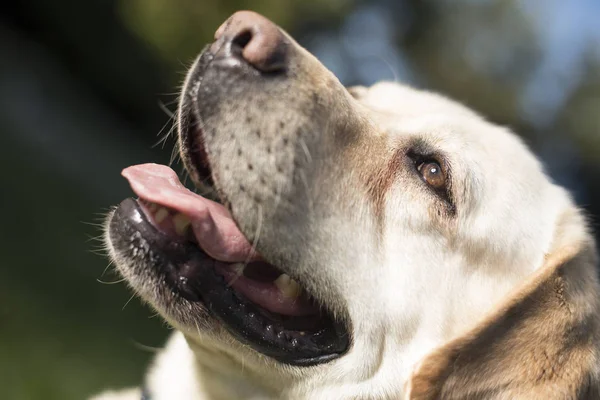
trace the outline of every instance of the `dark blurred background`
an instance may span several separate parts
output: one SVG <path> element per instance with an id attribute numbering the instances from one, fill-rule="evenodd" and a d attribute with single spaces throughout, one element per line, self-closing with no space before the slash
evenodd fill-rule
<path id="1" fill-rule="evenodd" d="M 285 28 L 338 75 L 343 84 L 370 84 L 381 79 L 398 80 L 448 94 L 488 116 L 493 121 L 514 128 L 544 161 L 553 178 L 573 191 L 579 204 L 589 211 L 593 224 L 600 212 L 600 2 L 596 0 L 435 0 L 327 0 L 256 0 L 28 0 L 5 5 L 0 15 L 0 208 L 3 213 L 0 234 L 0 399 L 81 399 L 104 388 L 138 384 L 155 348 L 161 346 L 169 330 L 152 311 L 140 304 L 107 266 L 107 259 L 92 252 L 100 247 L 98 223 L 108 208 L 131 194 L 119 173 L 124 166 L 142 162 L 168 162 L 174 141 L 152 147 L 172 126 L 171 118 L 185 70 L 219 25 L 236 9 L 251 9 L 261 12 Z"/>

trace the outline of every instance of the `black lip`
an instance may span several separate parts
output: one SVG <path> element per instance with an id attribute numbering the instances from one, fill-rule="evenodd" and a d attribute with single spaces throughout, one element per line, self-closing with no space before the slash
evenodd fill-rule
<path id="1" fill-rule="evenodd" d="M 182 241 L 176 241 L 156 229 L 147 219 L 136 200 L 129 198 L 123 201 L 115 211 L 109 224 L 111 241 L 116 251 L 122 256 L 139 260 L 145 260 L 145 272 L 155 274 L 159 281 L 164 281 L 170 288 L 173 296 L 180 296 L 188 302 L 193 303 L 202 302 L 212 316 L 219 320 L 235 338 L 262 353 L 286 364 L 308 366 L 323 363 L 339 357 L 346 352 L 349 345 L 348 335 L 344 326 L 327 316 L 322 317 L 324 327 L 314 332 L 307 332 L 303 335 L 296 331 L 286 329 L 264 316 L 264 311 L 238 294 L 226 284 L 225 280 L 215 269 L 216 260 L 212 259 L 193 243 Z"/>
<path id="2" fill-rule="evenodd" d="M 185 162 L 186 168 L 199 183 L 205 184 L 209 187 L 214 187 L 214 183 L 209 164 L 204 141 L 204 137 L 199 120 L 194 110 L 194 95 L 191 90 L 190 86 L 198 88 L 200 87 L 203 74 L 206 69 L 213 59 L 213 57 L 208 51 L 209 46 L 207 45 L 202 52 L 195 65 L 192 71 L 189 72 L 188 84 L 183 89 L 179 107 L 179 117 L 178 126 L 180 146 L 182 158 Z"/>
<path id="3" fill-rule="evenodd" d="M 230 85 L 234 82 L 285 79 L 286 75 L 283 71 L 271 72 L 260 72 L 242 59 L 238 49 L 229 42 L 220 40 L 211 45 L 206 45 L 201 52 L 188 74 L 179 104 L 178 117 L 178 132 L 182 159 L 186 168 L 197 183 L 218 191 L 217 178 L 213 174 L 209 165 L 209 155 L 205 147 L 205 134 L 215 135 L 215 132 L 203 132 L 201 128 L 203 124 L 201 114 L 208 115 L 216 114 L 220 106 L 218 96 L 209 96 L 211 101 L 198 102 L 199 93 L 209 86 L 214 90 Z M 203 82 L 205 75 L 211 69 L 211 78 Z"/>
<path id="4" fill-rule="evenodd" d="M 178 134 L 178 140 L 181 158 L 187 170 L 197 185 L 206 185 L 211 188 L 214 187 L 214 183 L 209 165 L 204 143 L 204 136 L 201 131 L 201 126 L 194 110 L 195 98 L 193 91 L 200 88 L 203 73 L 214 57 L 208 55 L 208 51 L 209 45 L 207 45 L 194 63 L 187 75 L 185 84 L 182 90 L 178 108 L 178 118 L 177 122 Z"/>

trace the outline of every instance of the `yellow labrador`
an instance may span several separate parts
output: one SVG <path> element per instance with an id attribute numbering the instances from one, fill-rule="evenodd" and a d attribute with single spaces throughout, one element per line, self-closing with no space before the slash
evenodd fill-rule
<path id="1" fill-rule="evenodd" d="M 205 399 L 600 399 L 600 290 L 595 268 L 595 245 L 584 218 L 565 190 L 551 182 L 534 156 L 510 130 L 492 124 L 469 109 L 446 98 L 393 83 L 346 89 L 324 66 L 273 23 L 252 12 L 237 12 L 218 29 L 215 42 L 204 49 L 188 74 L 181 97 L 178 122 L 180 155 L 203 197 L 186 190 L 169 167 L 151 164 L 129 167 L 123 172 L 139 199 L 125 199 L 107 218 L 106 240 L 112 259 L 135 292 L 154 307 L 177 331 L 154 363 L 142 388 L 100 395 L 102 399 L 200 400 Z"/>

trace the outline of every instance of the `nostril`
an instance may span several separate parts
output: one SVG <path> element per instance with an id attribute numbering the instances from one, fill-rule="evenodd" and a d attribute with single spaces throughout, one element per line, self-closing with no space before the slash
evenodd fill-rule
<path id="1" fill-rule="evenodd" d="M 216 53 L 222 48 L 224 55 L 230 55 L 242 60 L 261 72 L 281 72 L 286 69 L 288 60 L 288 43 L 285 36 L 275 24 L 258 14 L 247 11 L 242 11 L 235 14 L 220 27 L 215 34 L 216 41 L 213 45 Z"/>
<path id="2" fill-rule="evenodd" d="M 239 48 L 244 49 L 248 44 L 252 40 L 253 36 L 252 32 L 249 30 L 245 30 L 236 35 L 232 41 L 232 44 L 239 47 Z"/>

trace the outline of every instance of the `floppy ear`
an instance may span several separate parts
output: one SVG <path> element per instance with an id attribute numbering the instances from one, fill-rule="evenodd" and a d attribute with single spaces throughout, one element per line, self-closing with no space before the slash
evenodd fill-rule
<path id="1" fill-rule="evenodd" d="M 407 398 L 414 400 L 453 399 L 600 399 L 599 381 L 600 363 L 600 287 L 597 276 L 595 244 L 580 213 L 574 208 L 562 215 L 556 226 L 552 249 L 546 257 L 544 265 L 514 291 L 504 302 L 473 329 L 466 334 L 453 340 L 425 357 L 418 366 L 407 384 Z"/>

